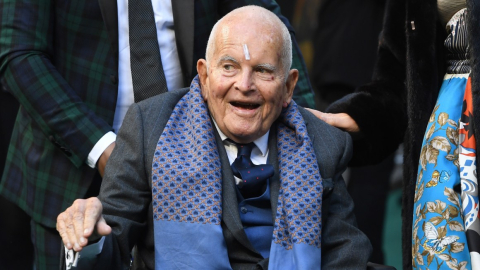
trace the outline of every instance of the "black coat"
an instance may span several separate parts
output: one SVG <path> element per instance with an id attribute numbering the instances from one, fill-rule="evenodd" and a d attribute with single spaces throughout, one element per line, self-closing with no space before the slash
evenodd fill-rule
<path id="1" fill-rule="evenodd" d="M 376 57 L 376 50 L 378 43 L 378 37 L 381 30 L 386 0 L 322 0 L 318 13 L 318 25 L 312 40 L 315 51 L 310 79 L 316 90 L 316 94 L 321 96 L 321 99 L 329 104 L 347 94 L 353 92 L 355 88 L 370 81 Z"/>
<path id="2" fill-rule="evenodd" d="M 379 43 L 377 61 L 372 82 L 359 88 L 356 92 L 343 98 L 329 107 L 327 112 L 346 112 L 356 121 L 360 128 L 363 136 L 354 141 L 354 155 L 351 164 L 358 165 L 378 162 L 395 150 L 402 141 L 404 142 L 404 165 L 402 226 L 403 246 L 403 261 L 404 269 L 411 269 L 412 263 L 411 252 L 413 207 L 416 178 L 423 137 L 431 114 L 435 104 L 444 75 L 446 71 L 444 41 L 446 37 L 445 27 L 438 20 L 436 0 L 389 0 L 386 7 L 384 24 Z M 480 135 L 480 112 L 477 108 L 480 104 L 480 67 L 477 63 L 480 58 L 480 7 L 477 0 L 467 0 L 470 56 L 474 113 L 474 127 L 478 146 Z"/>

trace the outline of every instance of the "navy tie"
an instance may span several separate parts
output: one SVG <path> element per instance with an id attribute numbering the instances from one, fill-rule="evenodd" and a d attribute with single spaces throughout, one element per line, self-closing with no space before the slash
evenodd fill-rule
<path id="1" fill-rule="evenodd" d="M 254 144 L 253 142 L 248 144 L 241 144 L 235 143 L 238 150 L 237 157 L 231 166 L 234 175 L 242 180 L 242 181 L 238 186 L 241 193 L 244 198 L 258 197 L 265 191 L 266 187 L 266 180 L 271 177 L 272 177 L 274 173 L 273 166 L 269 164 L 257 165 L 253 164 L 250 158 Z"/>

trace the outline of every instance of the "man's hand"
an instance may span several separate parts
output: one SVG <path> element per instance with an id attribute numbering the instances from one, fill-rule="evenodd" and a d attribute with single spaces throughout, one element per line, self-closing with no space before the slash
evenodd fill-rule
<path id="1" fill-rule="evenodd" d="M 324 113 L 316 110 L 305 108 L 313 114 L 318 118 L 322 120 L 331 125 L 349 132 L 355 133 L 360 131 L 360 130 L 357 124 L 348 114 L 344 113 L 338 113 L 334 114 L 330 113 Z"/>
<path id="2" fill-rule="evenodd" d="M 110 156 L 112 152 L 115 147 L 115 142 L 113 142 L 106 148 L 100 157 L 97 163 L 97 167 L 101 176 L 103 177 L 104 173 L 105 167 Z"/>
<path id="3" fill-rule="evenodd" d="M 67 249 L 73 249 L 78 252 L 90 242 L 94 242 L 102 237 L 111 233 L 111 227 L 107 224 L 102 216 L 103 207 L 99 199 L 95 197 L 87 199 L 78 199 L 68 208 L 57 217 L 57 230 L 62 238 L 63 243 Z"/>

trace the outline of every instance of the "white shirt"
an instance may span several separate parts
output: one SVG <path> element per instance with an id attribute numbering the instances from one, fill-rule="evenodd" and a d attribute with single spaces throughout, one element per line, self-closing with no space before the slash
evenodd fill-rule
<path id="1" fill-rule="evenodd" d="M 89 154 L 87 161 L 87 165 L 94 168 L 100 156 L 107 147 L 116 140 L 116 135 L 122 123 L 128 109 L 134 101 L 130 61 L 129 29 L 128 14 L 128 0 L 117 0 L 118 23 L 119 43 L 118 94 L 113 126 L 114 132 L 110 132 L 104 135 L 95 145 Z M 183 87 L 183 77 L 176 45 L 172 8 L 170 0 L 153 0 L 152 4 L 157 32 L 157 38 L 168 90 L 174 90 Z"/>
<path id="2" fill-rule="evenodd" d="M 269 130 L 267 133 L 252 142 L 256 145 L 252 150 L 250 158 L 253 164 L 259 165 L 260 164 L 266 164 L 268 155 L 268 144 Z M 238 150 L 236 145 L 230 141 L 229 141 L 227 136 L 220 130 L 215 120 L 213 120 L 216 128 L 221 138 L 227 154 L 230 165 L 234 162 L 237 156 Z"/>

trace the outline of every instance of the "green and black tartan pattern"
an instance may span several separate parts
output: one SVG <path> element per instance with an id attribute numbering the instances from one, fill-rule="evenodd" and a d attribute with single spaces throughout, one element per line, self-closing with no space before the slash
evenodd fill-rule
<path id="1" fill-rule="evenodd" d="M 116 57 L 105 27 L 97 0 L 52 1 L 48 0 L 1 0 L 0 5 L 0 83 L 19 100 L 21 106 L 13 131 L 4 172 L 0 187 L 0 193 L 23 209 L 35 221 L 51 228 L 55 228 L 56 216 L 65 209 L 76 199 L 84 196 L 96 172 L 85 164 L 86 157 L 97 141 L 111 129 L 118 90 L 116 84 L 117 68 Z"/>
<path id="2" fill-rule="evenodd" d="M 61 238 L 56 229 L 52 228 L 46 227 L 40 224 L 32 222 L 31 226 L 31 230 L 32 242 L 34 247 L 35 263 L 36 270 L 43 270 L 60 269 L 60 264 L 61 248 L 63 248 Z"/>
<path id="3" fill-rule="evenodd" d="M 0 194 L 17 204 L 37 222 L 53 228 L 58 214 L 69 206 L 75 199 L 84 197 L 96 171 L 84 164 L 88 154 L 98 140 L 111 129 L 117 97 L 118 56 L 114 46 L 119 41 L 110 39 L 103 20 L 98 0 L 1 0 L 0 8 L 0 83 L 19 100 L 21 107 L 13 132 L 4 173 L 0 185 Z M 195 0 L 194 51 L 194 66 L 199 58 L 203 58 L 210 30 L 218 19 L 234 8 L 249 4 L 263 5 L 278 14 L 279 9 L 275 2 L 270 0 L 229 1 Z M 298 47 L 294 45 L 293 68 L 300 70 L 300 78 L 294 97 L 297 103 L 312 107 L 313 97 L 306 72 Z M 292 27 L 287 23 L 288 28 L 293 33 Z"/>

